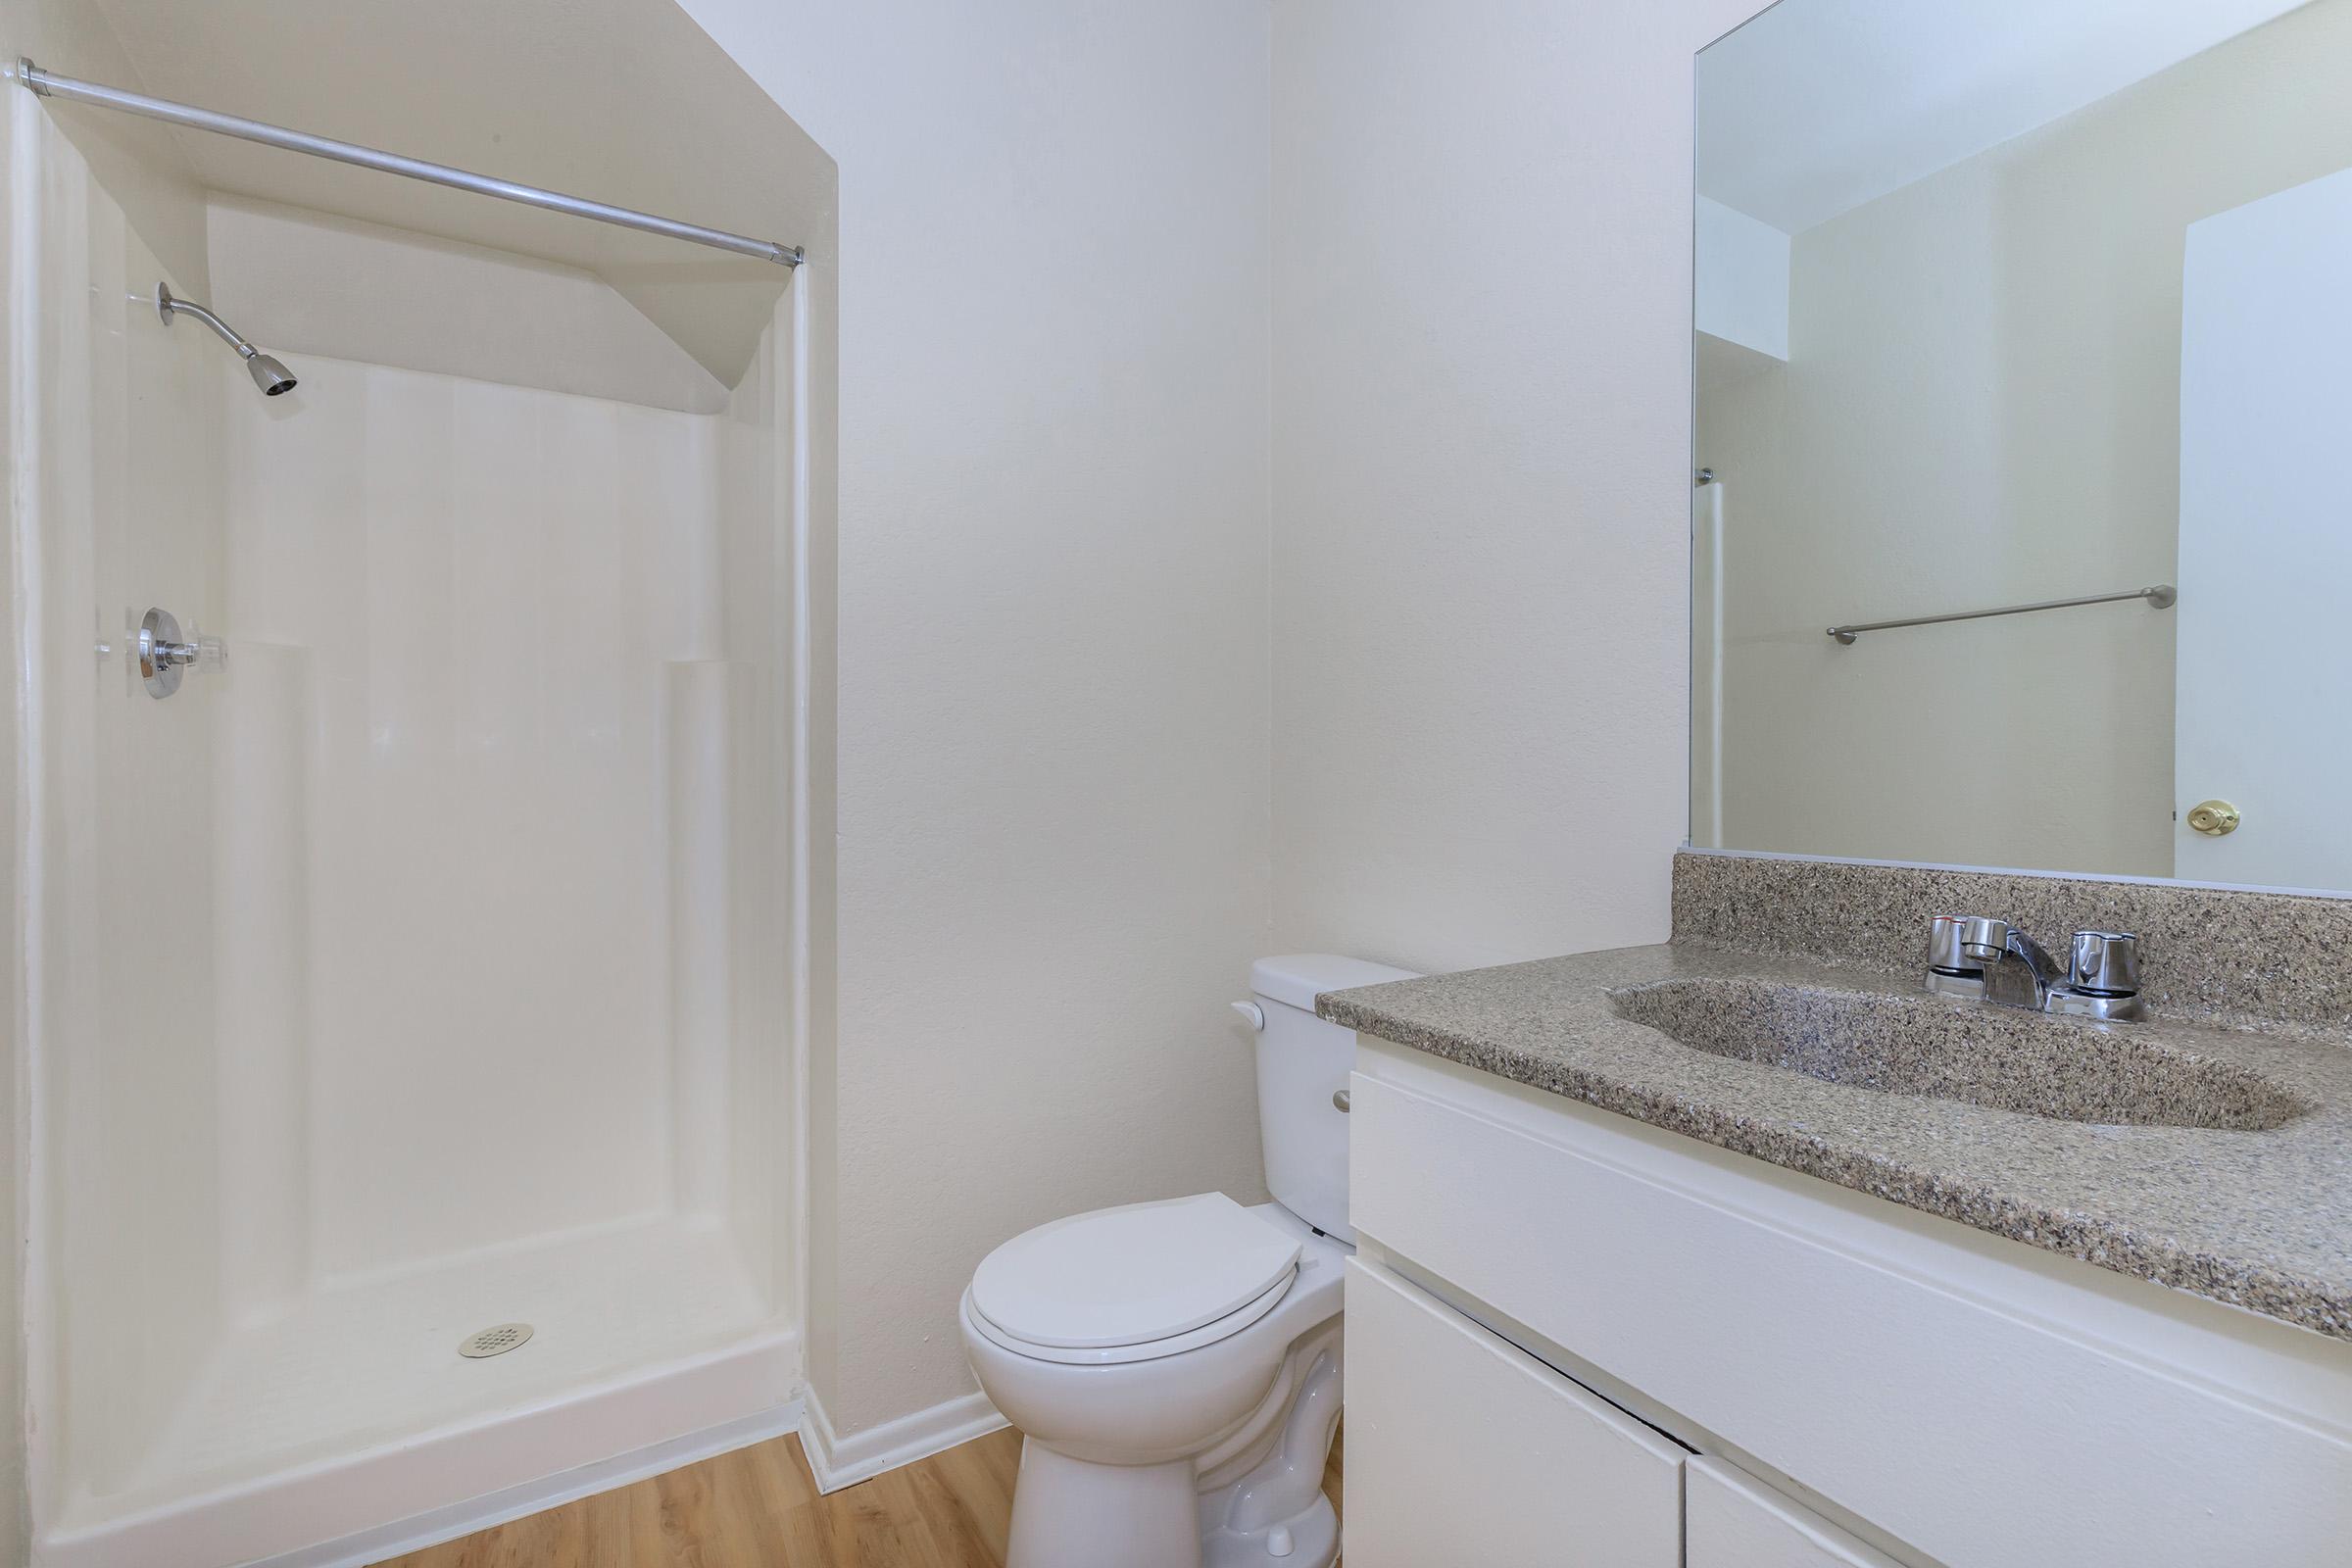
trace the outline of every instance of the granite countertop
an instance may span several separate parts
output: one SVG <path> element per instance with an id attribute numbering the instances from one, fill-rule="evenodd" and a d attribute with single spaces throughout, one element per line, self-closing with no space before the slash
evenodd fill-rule
<path id="1" fill-rule="evenodd" d="M 2311 1027 L 2259 1030 L 2168 1020 L 2104 1025 L 1929 996 L 1912 980 L 1803 958 L 1664 944 L 1338 991 L 1317 999 L 1320 1015 L 1365 1033 L 1980 1229 L 2352 1341 L 2352 1038 Z M 2062 1119 L 1997 1106 L 2002 1094 L 1974 1092 L 1984 1103 L 1825 1081 L 1810 1071 L 1698 1050 L 1625 1016 L 1624 1007 L 1671 1020 L 1681 1033 L 1749 1030 L 1768 999 L 1800 1065 L 1834 1021 L 1890 1020 L 1878 1081 L 1915 1085 L 2002 1053 L 2053 1068 L 2011 1099 L 2061 1104 L 2069 1093 L 2122 1098 L 2071 1106 L 2080 1115 L 2121 1102 L 2159 1117 L 2179 1085 L 2194 1085 L 2201 1111 L 2240 1130 Z M 2026 1034 L 2035 1030 L 2082 1031 L 2078 1040 Z M 1700 982 L 1642 995 L 1664 982 Z"/>

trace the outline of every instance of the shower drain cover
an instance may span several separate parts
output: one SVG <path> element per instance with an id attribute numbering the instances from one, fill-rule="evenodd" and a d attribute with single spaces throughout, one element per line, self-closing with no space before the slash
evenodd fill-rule
<path id="1" fill-rule="evenodd" d="M 484 1358 L 498 1355 L 521 1346 L 531 1338 L 534 1332 L 531 1325 L 524 1323 L 507 1323 L 486 1328 L 467 1337 L 458 1346 L 458 1354 L 467 1358 Z"/>

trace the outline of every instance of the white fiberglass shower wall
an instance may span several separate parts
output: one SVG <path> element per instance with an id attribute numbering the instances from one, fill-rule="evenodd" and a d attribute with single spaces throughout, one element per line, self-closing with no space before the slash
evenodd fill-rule
<path id="1" fill-rule="evenodd" d="M 20 1030 L 29 1091 L 24 1302 L 35 1562 L 122 1568 L 357 1560 L 491 1494 L 586 1464 L 789 1424 L 802 1380 L 796 824 L 808 293 L 784 288 L 729 385 L 629 401 L 626 364 L 492 379 L 357 359 L 227 315 L 299 375 L 295 392 L 264 400 L 220 340 L 154 308 L 155 284 L 232 297 L 257 223 L 299 236 L 305 215 L 212 202 L 209 278 L 175 276 L 40 102 L 11 87 L 5 101 L 10 415 L 22 701 L 18 875 L 25 919 Z M 167 700 L 139 679 L 126 631 L 150 606 L 171 610 L 206 651 Z M 480 290 L 600 287 L 578 271 L 435 241 L 435 258 Z M 336 220 L 312 225 L 330 244 L 397 270 L 402 242 Z M 457 1354 L 469 1333 L 527 1322 L 527 1344 L 486 1360 Z"/>

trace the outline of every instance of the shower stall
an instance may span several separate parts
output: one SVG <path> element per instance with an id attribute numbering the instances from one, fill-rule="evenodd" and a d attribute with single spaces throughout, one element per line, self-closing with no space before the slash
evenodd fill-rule
<path id="1" fill-rule="evenodd" d="M 788 258 L 712 252 L 673 233 L 598 223 L 594 201 L 526 212 L 381 172 L 154 125 L 24 79 L 27 70 L 308 112 L 434 152 L 604 172 L 562 135 L 565 115 L 617 115 L 637 150 L 610 169 L 621 195 L 664 194 L 659 167 L 697 165 L 680 202 L 700 198 L 829 245 L 831 164 L 665 0 L 370 9 L 418 37 L 412 71 L 453 70 L 423 44 L 436 26 L 500 74 L 512 119 L 437 112 L 400 70 L 401 49 L 348 61 L 271 98 L 263 61 L 245 81 L 205 82 L 192 74 L 262 34 L 187 47 L 192 33 L 275 20 L 294 54 L 320 23 L 293 0 L 25 7 L 17 20 L 53 58 L 20 68 L 1 101 L 13 624 L 24 1399 L 34 1562 L 57 1568 L 355 1562 L 796 1421 L 802 1381 L 812 509 L 822 500 L 810 416 L 829 395 L 822 291 Z M 634 45 L 626 105 L 565 76 L 564 28 Z M 716 135 L 787 167 L 738 196 L 697 149 Z"/>

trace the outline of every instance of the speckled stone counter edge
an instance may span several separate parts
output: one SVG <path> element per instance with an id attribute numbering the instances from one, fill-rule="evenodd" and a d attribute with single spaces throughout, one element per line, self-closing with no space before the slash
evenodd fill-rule
<path id="1" fill-rule="evenodd" d="M 2180 1247 L 2092 1214 L 2073 1213 L 1866 1152 L 1842 1149 L 1794 1127 L 1634 1089 L 1602 1073 L 1484 1050 L 1441 1031 L 1415 1030 L 1342 994 L 1321 999 L 1325 1017 L 1414 1049 L 1877 1198 L 2101 1267 L 2240 1307 L 2339 1340 L 2352 1341 L 2352 1300 L 2257 1262 Z"/>
<path id="2" fill-rule="evenodd" d="M 1329 993 L 1317 998 L 1320 1016 L 1386 1040 L 1994 1234 L 2352 1342 L 2352 1251 L 2341 1204 L 2352 1184 L 2352 1052 L 2341 1039 L 2291 1029 L 2222 1031 L 2188 1021 L 2114 1027 L 2036 1019 L 2038 1029 L 2121 1027 L 2257 1069 L 2289 1085 L 2315 1108 L 2277 1131 L 2256 1134 L 2161 1127 L 2115 1128 L 1822 1081 L 1807 1074 L 1690 1049 L 1622 1013 L 1613 997 L 1619 987 L 1727 978 L 1881 996 L 1948 1011 L 1925 1022 L 1969 1030 L 1985 1024 L 1974 1004 L 1935 1003 L 1893 978 L 1809 959 L 1682 944 L 1588 954 Z M 1708 1004 L 1751 1010 L 1740 986 L 1717 987 Z"/>
<path id="3" fill-rule="evenodd" d="M 1981 914 L 2005 919 L 2056 951 L 2077 928 L 2130 929 L 2140 937 L 2145 994 L 2160 1015 L 2231 1027 L 2288 1026 L 2334 1031 L 2352 1029 L 2352 899 L 1981 871 L 1685 852 L 1675 857 L 1672 895 L 1673 942 L 1855 965 L 1896 975 L 1918 969 L 1929 918 L 1937 913 Z"/>

